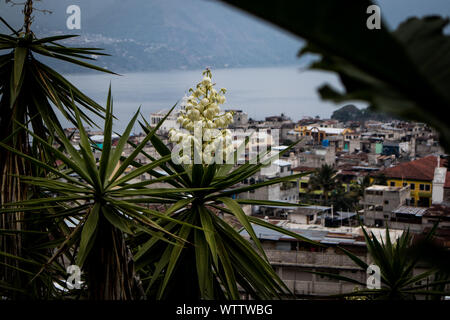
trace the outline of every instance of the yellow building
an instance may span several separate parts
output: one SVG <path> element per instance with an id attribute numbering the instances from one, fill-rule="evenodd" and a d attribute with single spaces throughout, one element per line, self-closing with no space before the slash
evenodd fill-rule
<path id="1" fill-rule="evenodd" d="M 315 139 L 314 140 L 320 143 L 321 142 L 328 137 L 333 136 L 345 135 L 353 133 L 353 130 L 346 128 L 338 128 L 322 127 L 319 125 L 309 125 L 305 126 L 297 126 L 294 130 L 300 133 L 300 136 L 304 137 L 311 136 Z"/>
<path id="2" fill-rule="evenodd" d="M 438 157 L 434 156 L 428 156 L 420 159 L 400 164 L 394 167 L 386 169 L 381 173 L 386 175 L 388 186 L 402 187 L 403 186 L 409 185 L 411 190 L 410 205 L 414 206 L 427 207 L 431 206 L 433 183 L 435 168 L 438 166 L 443 167 L 444 165 L 443 161 L 438 160 Z M 447 171 L 447 177 L 445 187 L 446 189 L 450 183 L 450 173 Z"/>
<path id="3" fill-rule="evenodd" d="M 428 207 L 431 205 L 432 189 L 432 183 L 428 181 L 423 181 L 419 180 L 409 179 L 389 178 L 387 180 L 388 186 L 400 187 L 409 185 L 411 190 L 409 195 L 411 195 L 409 204 L 412 206 Z"/>

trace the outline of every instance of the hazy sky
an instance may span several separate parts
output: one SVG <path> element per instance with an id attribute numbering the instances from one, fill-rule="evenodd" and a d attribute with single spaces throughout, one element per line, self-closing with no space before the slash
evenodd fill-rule
<path id="1" fill-rule="evenodd" d="M 421 16 L 433 14 L 438 14 L 442 16 L 450 16 L 450 0 L 378 0 L 374 1 L 380 6 L 382 16 L 391 28 L 397 27 L 400 22 L 411 16 Z"/>

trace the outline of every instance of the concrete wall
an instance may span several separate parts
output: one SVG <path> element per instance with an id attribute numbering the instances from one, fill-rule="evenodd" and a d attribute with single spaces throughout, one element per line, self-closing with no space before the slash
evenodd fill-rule
<path id="1" fill-rule="evenodd" d="M 334 165 L 335 163 L 335 151 L 329 148 L 327 149 L 313 150 L 309 152 L 303 152 L 298 155 L 298 165 L 303 166 L 315 168 L 320 168 L 323 164 Z"/>
<path id="2" fill-rule="evenodd" d="M 355 290 L 356 285 L 311 273 L 307 271 L 315 271 L 333 273 L 348 277 L 365 283 L 366 279 L 366 273 L 357 267 L 354 262 L 345 255 L 320 252 L 288 251 L 275 250 L 266 250 L 266 254 L 277 273 L 284 282 L 296 295 L 317 296 L 321 296 L 351 292 Z M 364 255 L 359 257 L 366 261 Z"/>

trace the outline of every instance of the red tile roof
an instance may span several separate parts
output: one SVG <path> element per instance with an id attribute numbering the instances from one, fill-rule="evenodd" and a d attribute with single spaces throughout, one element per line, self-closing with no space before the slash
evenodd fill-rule
<path id="1" fill-rule="evenodd" d="M 317 168 L 304 166 L 299 166 L 291 169 L 294 171 L 299 172 L 313 171 L 317 170 Z"/>
<path id="2" fill-rule="evenodd" d="M 431 182 L 433 180 L 435 168 L 437 167 L 437 157 L 431 155 L 420 159 L 400 164 L 394 167 L 383 170 L 382 173 L 384 173 L 386 177 L 390 178 L 407 179 L 414 180 L 427 181 Z M 445 188 L 450 188 L 450 173 L 448 170 L 447 172 L 445 184 Z M 440 167 L 444 167 L 446 160 L 440 159 Z"/>

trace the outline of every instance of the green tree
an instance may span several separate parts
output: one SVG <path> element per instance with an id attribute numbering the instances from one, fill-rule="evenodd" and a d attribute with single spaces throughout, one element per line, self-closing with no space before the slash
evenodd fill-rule
<path id="1" fill-rule="evenodd" d="M 324 164 L 318 169 L 313 173 L 312 173 L 310 177 L 308 186 L 311 192 L 318 189 L 322 191 L 321 196 L 320 195 L 323 204 L 328 205 L 329 203 L 329 198 L 330 192 L 336 189 L 340 183 L 337 177 L 337 171 L 334 167 L 330 165 Z"/>
<path id="2" fill-rule="evenodd" d="M 383 185 L 387 186 L 387 178 L 385 174 L 383 173 L 381 173 L 376 175 L 372 178 L 374 179 L 373 184 L 378 185 Z"/>

